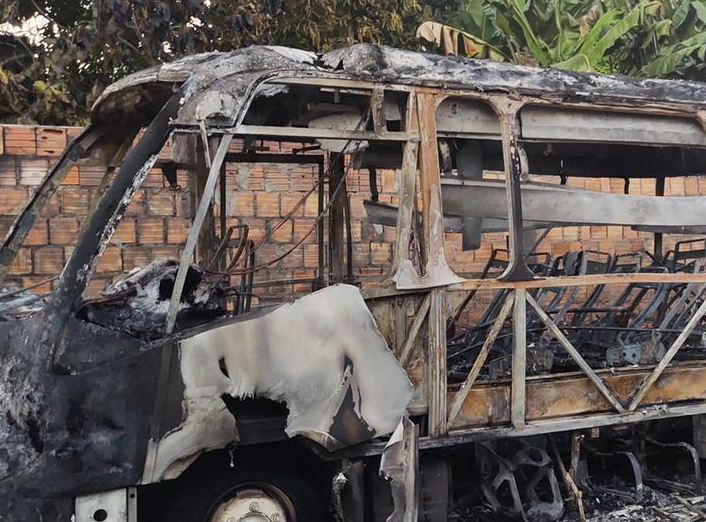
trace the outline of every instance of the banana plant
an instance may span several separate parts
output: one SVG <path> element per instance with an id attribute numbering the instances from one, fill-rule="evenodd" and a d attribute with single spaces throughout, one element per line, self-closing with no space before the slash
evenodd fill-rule
<path id="1" fill-rule="evenodd" d="M 583 0 L 469 0 L 459 14 L 460 29 L 428 21 L 421 25 L 417 36 L 438 45 L 444 53 L 483 57 L 576 70 L 599 70 L 603 72 L 623 72 L 624 64 L 613 60 L 614 56 L 633 59 L 635 54 L 620 48 L 628 41 L 634 46 L 636 41 L 643 43 L 648 40 L 647 34 L 655 41 L 661 41 L 671 29 L 671 22 L 660 19 L 666 0 L 643 0 L 635 2 L 628 0 L 599 1 L 587 2 Z M 694 41 L 690 47 L 680 48 L 683 53 L 693 52 Z M 666 69 L 666 63 L 660 62 L 653 67 Z M 706 8 L 703 1 L 691 0 Z M 688 13 L 684 13 L 682 23 L 686 23 Z"/>

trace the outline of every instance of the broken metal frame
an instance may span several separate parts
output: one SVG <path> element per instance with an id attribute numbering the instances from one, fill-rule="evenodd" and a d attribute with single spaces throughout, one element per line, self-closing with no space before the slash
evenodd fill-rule
<path id="1" fill-rule="evenodd" d="M 455 292 L 482 289 L 506 289 L 515 294 L 513 320 L 515 335 L 511 393 L 512 430 L 525 427 L 526 345 L 525 339 L 526 323 L 525 301 L 529 303 L 545 324 L 620 417 L 630 413 L 616 395 L 588 365 L 573 345 L 526 291 L 531 288 L 544 288 L 619 283 L 706 283 L 704 274 L 601 274 L 573 277 L 534 278 L 526 263 L 522 241 L 522 209 L 520 193 L 520 180 L 524 168 L 516 132 L 516 119 L 523 102 L 503 96 L 444 92 L 443 96 L 431 89 L 410 89 L 406 121 L 410 139 L 404 144 L 397 218 L 398 241 L 394 251 L 393 276 L 396 288 L 384 287 L 367 292 L 371 299 L 399 295 L 411 290 L 423 291 L 431 289 L 415 317 L 404 346 L 402 362 L 407 363 L 422 322 L 426 321 L 428 334 L 427 349 L 427 401 L 431 437 L 444 436 L 462 408 L 464 396 L 468 394 L 476 378 L 486 350 L 482 349 L 464 385 L 451 402 L 449 414 L 444 423 L 440 418 L 447 406 L 438 399 L 447 396 L 446 379 L 439 372 L 441 359 L 446 357 L 446 345 L 439 334 L 446 322 L 446 313 L 432 314 L 427 307 L 428 299 L 453 302 Z M 421 173 L 422 217 L 424 232 L 421 244 L 424 268 L 438 266 L 447 267 L 442 243 L 430 244 L 435 238 L 430 231 L 434 225 L 434 186 L 441 181 L 435 140 L 429 134 L 433 124 L 429 116 L 442 100 L 454 95 L 484 101 L 496 111 L 502 123 L 503 153 L 511 251 L 508 268 L 498 280 L 469 280 L 454 282 L 442 277 L 430 277 L 429 269 L 411 278 L 400 277 L 409 274 L 412 264 L 409 247 L 415 219 L 414 202 L 416 191 L 415 175 L 418 167 Z M 663 370 L 658 367 L 635 399 L 636 405 L 658 378 Z M 676 115 L 676 111 L 637 108 L 644 113 Z M 419 142 L 413 138 L 417 128 L 421 134 Z M 551 105 L 552 101 L 542 100 L 539 104 Z M 680 337 L 687 338 L 690 330 Z"/>

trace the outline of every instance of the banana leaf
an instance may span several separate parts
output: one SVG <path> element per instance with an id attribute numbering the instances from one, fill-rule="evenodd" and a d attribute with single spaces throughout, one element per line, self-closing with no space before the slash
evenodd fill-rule
<path id="1" fill-rule="evenodd" d="M 444 54 L 482 58 L 488 58 L 501 61 L 505 61 L 507 58 L 501 51 L 481 39 L 476 37 L 471 34 L 449 26 L 435 22 L 428 21 L 421 24 L 417 29 L 416 36 L 439 46 Z"/>

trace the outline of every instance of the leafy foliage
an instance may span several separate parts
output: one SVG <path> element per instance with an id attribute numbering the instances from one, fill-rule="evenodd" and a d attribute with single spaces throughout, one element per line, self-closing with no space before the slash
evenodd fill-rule
<path id="1" fill-rule="evenodd" d="M 706 0 L 596 0 L 592 2 L 581 0 L 467 0 L 455 16 L 458 28 L 438 24 L 431 30 L 430 22 L 419 27 L 418 36 L 438 45 L 444 53 L 484 57 L 577 70 L 592 70 L 655 77 L 686 77 L 694 79 L 706 79 Z"/>
<path id="2" fill-rule="evenodd" d="M 356 42 L 375 42 L 404 47 L 418 47 L 413 31 L 421 21 L 435 16 L 443 18 L 445 10 L 460 8 L 458 4 L 419 0 L 43 0 L 5 0 L 0 6 L 0 22 L 17 26 L 42 16 L 49 20 L 36 39 L 0 32 L 0 121 L 67 124 L 83 122 L 88 108 L 106 85 L 129 73 L 188 54 L 215 50 L 226 51 L 253 44 L 278 44 L 317 50 L 324 50 Z"/>

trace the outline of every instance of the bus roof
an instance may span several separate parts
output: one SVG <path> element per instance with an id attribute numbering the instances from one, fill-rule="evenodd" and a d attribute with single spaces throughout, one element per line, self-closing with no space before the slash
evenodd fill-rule
<path id="1" fill-rule="evenodd" d="M 198 116 L 196 105 L 215 93 L 224 93 L 238 100 L 237 105 L 244 108 L 244 99 L 251 95 L 263 81 L 279 76 L 297 76 L 362 80 L 393 85 L 412 85 L 473 91 L 508 93 L 567 101 L 624 105 L 636 104 L 688 106 L 698 110 L 706 108 L 706 84 L 677 80 L 657 80 L 566 71 L 558 69 L 514 65 L 500 62 L 420 53 L 371 44 L 358 44 L 322 54 L 275 46 L 253 46 L 226 53 L 214 52 L 190 56 L 129 75 L 109 86 L 93 106 L 93 119 L 109 118 L 113 113 L 124 113 L 161 103 L 174 84 L 184 84 L 185 92 L 179 119 L 183 124 L 194 123 Z"/>

